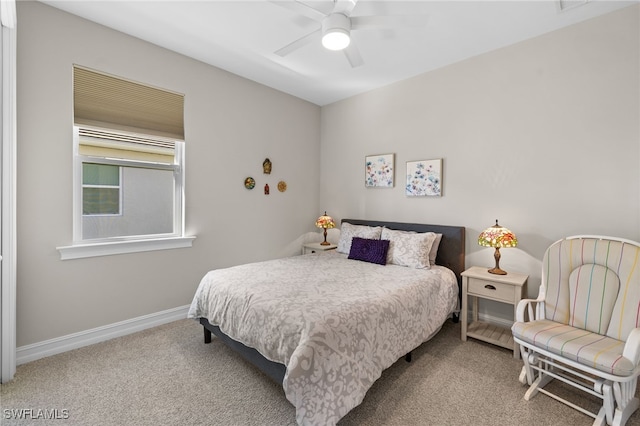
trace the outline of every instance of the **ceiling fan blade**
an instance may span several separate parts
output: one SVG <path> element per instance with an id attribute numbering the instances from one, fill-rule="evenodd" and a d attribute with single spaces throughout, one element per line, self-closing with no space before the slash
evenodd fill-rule
<path id="1" fill-rule="evenodd" d="M 351 26 L 352 30 L 368 29 L 391 28 L 414 27 L 421 27 L 426 25 L 428 20 L 427 15 L 377 15 L 373 16 L 363 16 L 351 17 Z"/>
<path id="2" fill-rule="evenodd" d="M 283 57 L 304 46 L 308 44 L 320 35 L 321 31 L 322 30 L 318 29 L 296 40 L 281 48 L 274 52 L 277 55 Z"/>
<path id="3" fill-rule="evenodd" d="M 350 16 L 356 6 L 357 0 L 336 0 L 332 13 L 339 13 L 343 14 L 348 17 Z"/>
<path id="4" fill-rule="evenodd" d="M 277 1 L 271 0 L 270 2 L 277 5 L 304 16 L 316 21 L 321 22 L 326 16 L 326 14 L 319 10 L 299 1 L 290 1 L 292 0 L 284 1 Z"/>
<path id="5" fill-rule="evenodd" d="M 350 44 L 343 51 L 352 68 L 360 67 L 364 62 L 362 57 L 358 49 L 352 39 Z"/>

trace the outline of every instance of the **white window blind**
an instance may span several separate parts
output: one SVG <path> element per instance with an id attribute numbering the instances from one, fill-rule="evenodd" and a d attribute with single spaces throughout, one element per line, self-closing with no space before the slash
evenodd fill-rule
<path id="1" fill-rule="evenodd" d="M 157 137 L 152 138 L 137 134 L 121 132 L 113 132 L 102 129 L 88 128 L 79 128 L 79 154 L 86 156 L 112 158 L 170 164 L 174 164 L 175 146 L 174 140 Z"/>

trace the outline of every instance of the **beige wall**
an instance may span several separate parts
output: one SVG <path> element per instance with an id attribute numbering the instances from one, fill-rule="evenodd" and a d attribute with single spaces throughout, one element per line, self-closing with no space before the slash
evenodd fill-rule
<path id="1" fill-rule="evenodd" d="M 266 259 L 300 252 L 300 236 L 316 231 L 312 224 L 318 215 L 320 108 L 314 105 L 177 54 L 35 2 L 18 2 L 18 106 L 18 189 L 17 346 L 21 346 L 189 304 L 199 280 L 207 270 L 245 262 Z M 56 247 L 72 243 L 72 64 L 78 64 L 185 94 L 186 164 L 186 232 L 198 236 L 192 248 L 61 261 Z M 266 156 L 273 161 L 273 173 L 267 178 L 262 172 L 262 162 Z M 258 187 L 250 192 L 242 186 L 246 176 L 254 176 Z M 288 190 L 281 194 L 275 187 L 280 178 L 288 182 Z M 271 185 L 271 195 L 265 196 L 261 189 L 266 182 Z"/>
<path id="2" fill-rule="evenodd" d="M 519 236 L 519 248 L 502 250 L 502 268 L 531 274 L 530 295 L 537 295 L 543 251 L 552 242 L 564 236 L 586 233 L 617 236 L 640 241 L 640 79 L 639 6 L 632 7 L 483 55 L 324 107 L 322 111 L 321 138 L 322 153 L 320 205 L 338 216 L 467 226 L 467 265 L 492 265 L 492 250 L 478 247 L 477 235 L 497 219 Z M 443 198 L 407 198 L 404 194 L 406 161 L 440 158 L 444 159 Z M 368 154 L 396 153 L 396 186 L 392 189 L 364 188 L 364 158 Z"/>
<path id="3" fill-rule="evenodd" d="M 531 295 L 536 295 L 541 255 L 548 244 L 562 236 L 579 233 L 607 234 L 640 240 L 639 6 L 630 8 L 321 108 L 217 69 L 37 3 L 18 2 L 18 347 L 28 344 L 188 304 L 201 276 L 209 269 L 296 253 L 320 210 L 328 210 L 337 220 L 346 217 L 462 225 L 467 227 L 467 265 L 492 264 L 492 251 L 475 245 L 478 233 L 498 218 L 519 235 L 519 248 L 503 250 L 502 267 L 532 274 Z M 56 247 L 71 243 L 71 66 L 73 62 L 186 94 L 187 170 L 187 229 L 198 237 L 193 248 L 60 262 Z M 405 198 L 404 187 L 405 161 L 444 158 L 443 198 Z M 392 189 L 364 189 L 364 156 L 383 153 L 396 153 L 396 186 Z M 260 189 L 265 181 L 259 165 L 267 155 L 275 162 L 270 184 L 284 178 L 290 184 L 287 193 L 263 196 Z M 248 174 L 257 178 L 259 189 L 249 192 L 241 184 Z"/>

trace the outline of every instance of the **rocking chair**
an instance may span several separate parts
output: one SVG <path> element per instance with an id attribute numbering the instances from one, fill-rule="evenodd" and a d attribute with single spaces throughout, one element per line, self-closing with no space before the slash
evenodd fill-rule
<path id="1" fill-rule="evenodd" d="M 635 394 L 640 367 L 640 243 L 615 238 L 595 236 L 576 236 L 560 240 L 550 246 L 543 257 L 542 280 L 537 299 L 522 300 L 517 307 L 516 320 L 512 328 L 515 343 L 519 344 L 524 365 L 519 380 L 530 387 L 523 398 L 528 401 L 539 392 L 552 397 L 594 418 L 594 425 L 624 425 L 640 404 Z M 544 389 L 554 378 L 602 399 L 602 406 L 598 413 L 593 413 Z"/>

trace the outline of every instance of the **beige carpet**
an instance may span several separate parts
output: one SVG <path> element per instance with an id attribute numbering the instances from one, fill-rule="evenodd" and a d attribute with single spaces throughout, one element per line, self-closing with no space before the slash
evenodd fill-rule
<path id="1" fill-rule="evenodd" d="M 241 359 L 216 339 L 209 346 L 203 343 L 201 326 L 193 320 L 182 320 L 167 325 L 18 366 L 14 381 L 1 386 L 0 425 L 132 425 L 295 425 L 295 409 L 285 398 L 281 387 Z M 363 403 L 341 420 L 340 425 L 520 425 L 590 425 L 593 419 L 540 394 L 529 402 L 522 400 L 526 389 L 517 379 L 522 364 L 507 350 L 473 340 L 460 342 L 460 325 L 448 321 L 438 335 L 414 351 L 412 363 L 400 360 L 386 371 L 367 394 Z M 14 410 L 31 409 L 33 418 L 42 410 L 58 414 L 59 420 L 17 420 L 8 418 Z M 595 410 L 599 400 L 558 384 L 555 389 L 563 392 L 573 401 Z M 627 425 L 640 425 L 640 414 L 636 411 Z"/>

